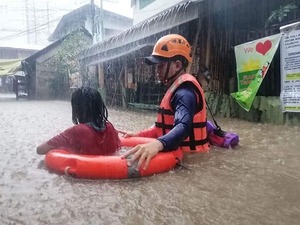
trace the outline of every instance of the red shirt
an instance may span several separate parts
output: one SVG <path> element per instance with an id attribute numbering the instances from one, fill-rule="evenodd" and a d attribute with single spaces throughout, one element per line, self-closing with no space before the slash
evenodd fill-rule
<path id="1" fill-rule="evenodd" d="M 54 137 L 47 141 L 47 144 L 54 147 L 66 149 L 72 152 L 80 154 L 99 155 L 110 155 L 114 154 L 116 150 L 120 149 L 120 140 L 118 136 L 118 133 L 110 122 L 106 122 L 106 129 L 103 131 L 97 131 L 89 125 L 85 124 L 81 124 L 75 125 L 71 127 Z"/>

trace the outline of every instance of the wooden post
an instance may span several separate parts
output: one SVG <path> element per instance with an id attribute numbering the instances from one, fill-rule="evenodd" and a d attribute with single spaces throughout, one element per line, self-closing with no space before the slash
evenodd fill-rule
<path id="1" fill-rule="evenodd" d="M 101 63 L 99 64 L 98 65 L 98 70 L 99 78 L 98 77 L 99 81 L 98 79 L 99 83 L 99 87 L 101 88 L 105 88 L 105 80 L 103 64 Z"/>
<path id="2" fill-rule="evenodd" d="M 98 66 L 98 70 L 99 78 L 98 76 L 99 87 L 99 91 L 105 104 L 106 104 L 106 96 L 105 79 L 104 68 L 103 63 L 99 63 Z"/>
<path id="3" fill-rule="evenodd" d="M 196 33 L 194 39 L 192 47 L 192 59 L 194 59 L 197 47 L 198 40 L 200 33 L 202 22 L 202 17 L 199 17 L 198 20 L 198 25 Z M 191 63 L 189 63 L 189 64 L 186 71 L 188 73 L 190 73 L 191 69 L 191 66 L 193 62 Z"/>
<path id="4" fill-rule="evenodd" d="M 124 84 L 122 81 L 121 76 L 119 79 L 121 87 L 122 100 L 122 104 L 123 108 L 126 108 L 127 107 L 126 94 L 126 89 L 128 85 L 128 74 L 127 61 L 125 60 L 123 61 L 124 75 Z"/>
<path id="5" fill-rule="evenodd" d="M 208 19 L 208 27 L 206 43 L 205 60 L 205 66 L 210 69 L 211 67 L 211 35 L 213 23 L 212 22 L 212 3 L 213 5 L 212 1 L 209 1 L 208 4 L 208 14 L 209 12 Z M 214 81 L 211 77 L 211 81 L 208 84 L 208 89 L 211 91 L 214 85 Z M 214 57 L 216 57 L 215 54 Z"/>
<path id="6" fill-rule="evenodd" d="M 208 67 L 209 67 L 210 62 L 211 46 L 211 32 L 213 23 L 212 22 L 212 14 L 211 16 L 212 10 L 212 2 L 210 1 L 207 3 L 209 4 L 208 9 L 209 13 L 208 20 L 208 25 L 207 38 L 206 49 L 205 66 Z"/>

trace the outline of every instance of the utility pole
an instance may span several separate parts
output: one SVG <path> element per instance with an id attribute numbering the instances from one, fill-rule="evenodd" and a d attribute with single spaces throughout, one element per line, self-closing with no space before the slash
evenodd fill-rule
<path id="1" fill-rule="evenodd" d="M 36 13 L 35 2 L 33 2 L 33 8 L 34 12 L 33 10 L 34 14 L 34 24 L 35 38 L 35 44 L 37 44 L 37 26 L 36 17 Z"/>
<path id="2" fill-rule="evenodd" d="M 47 21 L 48 35 L 50 35 L 50 21 L 49 8 L 49 3 L 47 0 Z"/>
<path id="3" fill-rule="evenodd" d="M 94 0 L 91 0 L 91 8 L 92 22 L 92 31 L 93 43 L 94 45 L 95 35 L 95 9 Z"/>
<path id="4" fill-rule="evenodd" d="M 100 0 L 100 23 L 101 37 L 101 41 L 105 40 L 104 39 L 104 24 L 103 20 L 104 18 L 103 11 L 104 13 L 103 6 L 103 0 Z"/>
<path id="5" fill-rule="evenodd" d="M 103 1 L 114 3 L 116 3 L 119 1 L 117 0 L 100 0 L 100 34 L 101 32 L 100 37 L 101 40 L 99 41 L 103 41 L 105 38 L 104 20 L 104 16 Z"/>
<path id="6" fill-rule="evenodd" d="M 29 13 L 28 4 L 28 0 L 25 0 L 25 4 L 26 18 L 27 35 L 27 43 L 30 44 L 30 39 L 29 28 L 30 30 L 29 21 Z"/>

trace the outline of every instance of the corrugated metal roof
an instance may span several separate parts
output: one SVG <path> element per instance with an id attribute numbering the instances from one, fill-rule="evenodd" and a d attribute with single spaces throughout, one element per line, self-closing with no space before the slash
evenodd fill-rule
<path id="1" fill-rule="evenodd" d="M 190 21 L 199 18 L 199 10 L 198 3 L 203 1 L 201 0 L 198 1 L 188 1 L 184 3 L 177 5 L 172 8 L 161 13 L 156 16 L 136 25 L 130 29 L 123 32 L 111 38 L 94 45 L 87 49 L 82 52 L 80 59 L 89 64 L 104 61 L 108 58 L 112 59 L 118 57 L 121 48 L 129 50 L 137 48 L 138 45 L 149 45 L 154 44 L 150 42 L 146 43 L 134 43 L 141 40 L 179 25 Z M 115 50 L 114 54 L 104 54 L 108 51 L 112 51 Z M 127 45 L 127 48 L 123 47 Z"/>
<path id="2" fill-rule="evenodd" d="M 126 55 L 134 53 L 136 57 L 142 57 L 142 54 L 137 53 L 141 51 L 147 55 L 149 55 L 152 51 L 153 47 L 154 46 L 149 44 L 145 44 L 143 45 L 138 45 L 135 47 L 131 48 L 127 51 L 116 52 L 116 54 L 106 54 L 106 56 L 100 58 L 89 62 L 88 65 L 93 65 L 95 64 L 109 61 L 113 59 L 119 58 Z"/>
<path id="3" fill-rule="evenodd" d="M 69 13 L 68 13 L 62 17 L 57 26 L 53 32 L 48 39 L 50 40 L 48 41 L 54 41 L 58 39 L 62 30 L 65 30 L 67 25 L 70 27 L 70 24 L 74 23 L 78 23 L 77 24 L 73 29 L 74 30 L 78 29 L 83 22 L 84 24 L 85 18 L 86 17 L 90 17 L 92 12 L 92 8 L 91 4 L 87 4 L 83 6 L 74 10 Z M 108 17 L 112 17 L 119 18 L 123 21 L 125 21 L 128 23 L 132 24 L 132 19 L 128 17 L 112 12 L 103 9 L 103 14 L 104 18 Z M 95 11 L 94 10 L 95 16 L 99 16 L 101 13 L 101 9 L 96 5 L 94 5 Z"/>
<path id="4" fill-rule="evenodd" d="M 78 29 L 65 36 L 58 40 L 50 44 L 44 48 L 39 51 L 36 52 L 25 59 L 25 61 L 30 62 L 35 60 L 42 55 L 46 53 L 50 50 L 61 44 L 67 37 L 75 32 L 80 31 L 84 32 L 85 34 L 86 35 L 92 38 L 92 37 L 86 29 L 82 28 L 78 28 Z"/>
<path id="5" fill-rule="evenodd" d="M 23 44 L 8 42 L 10 43 L 4 42 L 0 42 L 0 48 L 13 48 L 17 49 L 32 50 L 40 50 L 46 46 L 35 45 Z"/>

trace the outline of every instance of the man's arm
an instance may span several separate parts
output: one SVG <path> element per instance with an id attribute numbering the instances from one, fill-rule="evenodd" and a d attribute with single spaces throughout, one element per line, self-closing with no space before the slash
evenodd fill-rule
<path id="1" fill-rule="evenodd" d="M 177 90 L 172 100 L 171 104 L 175 113 L 175 127 L 167 134 L 150 143 L 137 145 L 133 148 L 125 153 L 121 158 L 126 158 L 127 156 L 132 155 L 132 157 L 127 163 L 128 167 L 132 165 L 134 161 L 138 161 L 138 165 L 135 167 L 137 171 L 144 162 L 143 169 L 147 169 L 151 159 L 161 151 L 169 151 L 178 148 L 179 144 L 185 139 L 188 134 L 192 124 L 194 113 L 196 111 L 197 105 L 196 95 L 192 87 L 188 88 L 191 91 L 185 91 L 181 92 L 180 89 L 185 89 L 183 85 L 183 87 Z"/>
<path id="2" fill-rule="evenodd" d="M 188 84 L 182 84 L 176 91 L 171 101 L 172 108 L 175 113 L 174 126 L 170 132 L 163 136 L 158 138 L 159 141 L 161 141 L 164 147 L 163 151 L 168 151 L 177 149 L 180 144 L 186 139 L 191 129 L 194 115 L 196 111 L 197 107 L 197 101 L 196 94 L 192 85 Z"/>

